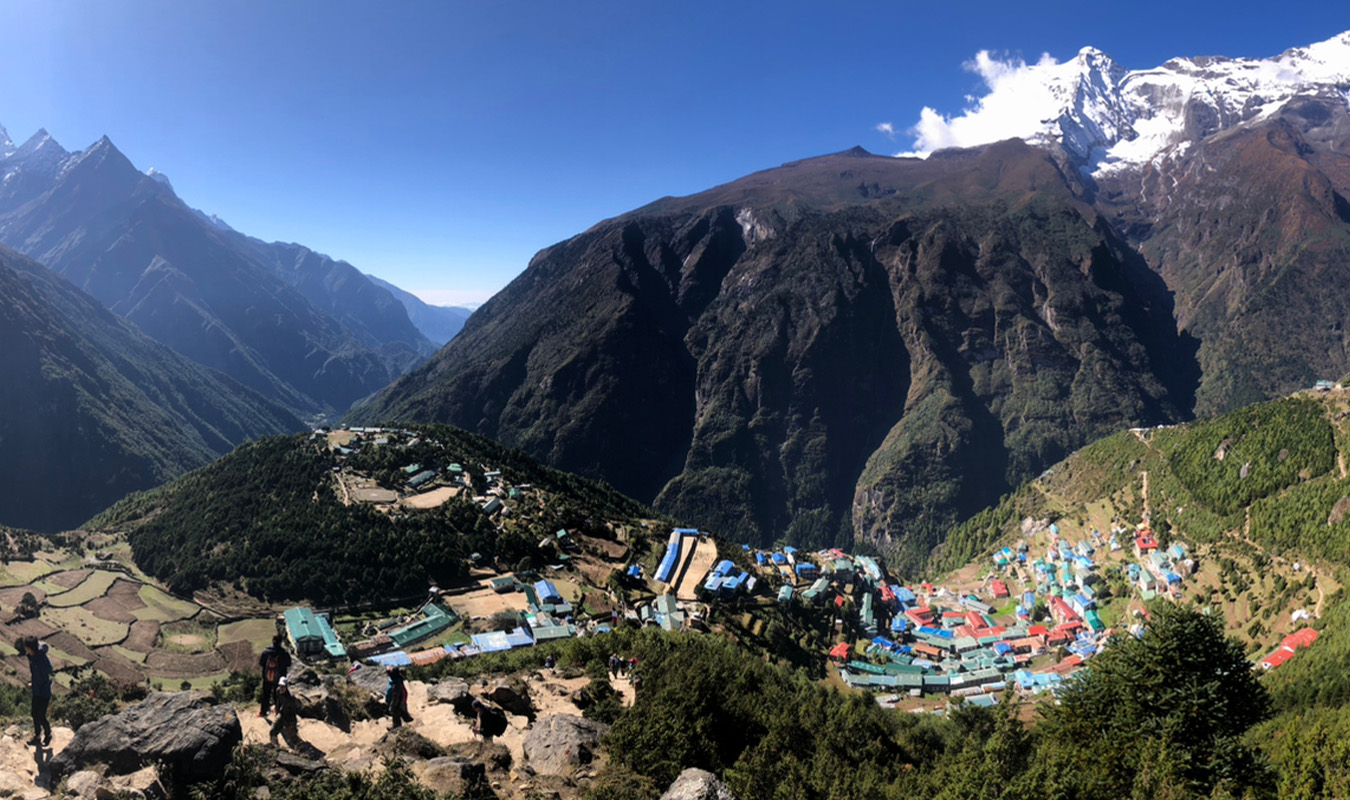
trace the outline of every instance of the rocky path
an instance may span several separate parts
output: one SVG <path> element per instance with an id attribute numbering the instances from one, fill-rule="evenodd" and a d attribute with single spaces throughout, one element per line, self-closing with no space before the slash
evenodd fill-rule
<path id="1" fill-rule="evenodd" d="M 49 797 L 46 763 L 69 743 L 74 734 L 69 728 L 53 726 L 53 742 L 51 747 L 39 750 L 25 743 L 31 734 L 25 729 L 16 725 L 8 727 L 0 738 L 0 797 L 27 800 L 36 800 Z"/>

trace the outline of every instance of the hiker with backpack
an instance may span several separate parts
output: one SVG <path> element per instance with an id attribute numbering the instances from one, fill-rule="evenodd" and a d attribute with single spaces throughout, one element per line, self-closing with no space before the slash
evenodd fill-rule
<path id="1" fill-rule="evenodd" d="M 391 728 L 398 728 L 405 722 L 412 723 L 413 719 L 408 712 L 408 691 L 402 670 L 395 666 L 387 667 L 388 682 L 385 693 L 385 700 L 388 711 L 393 720 Z"/>
<path id="2" fill-rule="evenodd" d="M 259 717 L 267 717 L 280 681 L 289 671 L 291 664 L 291 656 L 284 646 L 282 634 L 274 634 L 272 645 L 265 649 L 259 659 L 259 665 L 262 671 L 262 681 Z"/>

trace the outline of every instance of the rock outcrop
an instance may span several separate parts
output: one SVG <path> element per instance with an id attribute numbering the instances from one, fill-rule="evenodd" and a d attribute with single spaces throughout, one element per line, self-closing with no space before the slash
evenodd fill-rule
<path id="1" fill-rule="evenodd" d="M 440 794 L 447 794 L 458 797 L 469 797 L 483 794 L 485 789 L 490 792 L 486 775 L 486 768 L 484 763 L 453 757 L 436 757 L 423 762 L 416 762 L 413 768 L 422 783 Z"/>
<path id="2" fill-rule="evenodd" d="M 660 800 L 736 800 L 735 796 L 728 787 L 713 774 L 705 770 L 690 767 L 681 773 L 662 796 Z"/>
<path id="3" fill-rule="evenodd" d="M 507 712 L 516 715 L 534 718 L 535 710 L 529 696 L 528 688 L 523 684 L 514 685 L 508 682 L 500 682 L 493 685 L 485 696 Z"/>
<path id="4" fill-rule="evenodd" d="M 212 696 L 203 692 L 153 693 L 147 699 L 120 712 L 86 724 L 78 730 L 69 745 L 51 760 L 50 769 L 53 783 L 78 770 L 103 764 L 109 774 L 128 774 L 156 764 L 166 764 L 176 785 L 217 778 L 230 761 L 232 750 L 244 739 L 240 723 L 234 709 L 218 705 Z"/>
<path id="5" fill-rule="evenodd" d="M 566 775 L 578 766 L 592 762 L 601 738 L 610 730 L 608 725 L 565 713 L 541 719 L 523 738 L 523 751 L 529 766 L 538 773 L 549 775 Z"/>

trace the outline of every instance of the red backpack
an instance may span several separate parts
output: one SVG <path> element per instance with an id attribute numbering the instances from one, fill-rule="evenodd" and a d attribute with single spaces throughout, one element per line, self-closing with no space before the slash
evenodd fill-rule
<path id="1" fill-rule="evenodd" d="M 276 683 L 279 679 L 280 660 L 279 656 L 275 651 L 267 655 L 264 671 L 264 680 L 268 683 Z"/>

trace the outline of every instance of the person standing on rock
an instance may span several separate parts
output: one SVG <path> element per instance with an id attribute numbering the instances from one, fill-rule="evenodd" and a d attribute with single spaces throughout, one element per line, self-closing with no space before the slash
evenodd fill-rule
<path id="1" fill-rule="evenodd" d="M 272 645 L 263 651 L 259 659 L 259 665 L 262 671 L 262 681 L 259 717 L 267 716 L 280 680 L 289 671 L 291 664 L 291 656 L 284 646 L 282 634 L 274 634 Z"/>
<path id="2" fill-rule="evenodd" d="M 278 717 L 271 727 L 269 735 L 271 742 L 275 745 L 278 734 L 282 735 L 288 744 L 294 747 L 298 739 L 298 721 L 299 701 L 291 692 L 288 685 L 287 678 L 283 675 L 279 680 L 274 694 L 275 706 L 278 713 Z"/>
<path id="3" fill-rule="evenodd" d="M 385 693 L 385 700 L 388 711 L 393 721 L 391 727 L 398 728 L 405 722 L 412 723 L 413 719 L 409 714 L 407 705 L 408 697 L 408 692 L 402 670 L 395 666 L 387 667 L 388 682 Z"/>
<path id="4" fill-rule="evenodd" d="M 30 677 L 32 718 L 34 726 L 34 734 L 29 743 L 35 746 L 42 747 L 50 745 L 52 738 L 51 726 L 46 714 L 52 697 L 52 666 L 47 654 L 48 646 L 45 642 L 40 643 L 35 635 L 24 638 L 24 646 L 29 665 Z"/>

